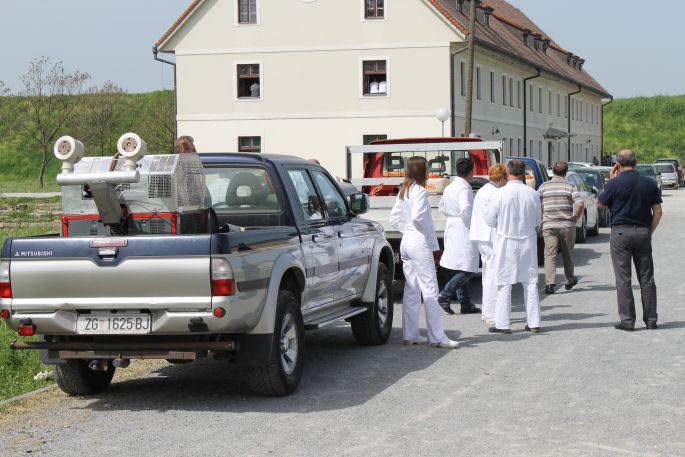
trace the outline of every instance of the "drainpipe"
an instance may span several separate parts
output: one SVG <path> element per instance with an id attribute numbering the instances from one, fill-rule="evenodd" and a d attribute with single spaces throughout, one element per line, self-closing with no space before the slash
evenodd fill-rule
<path id="1" fill-rule="evenodd" d="M 602 158 L 604 155 L 604 148 L 603 150 L 604 144 L 603 142 L 604 138 L 604 108 L 610 104 L 614 101 L 614 97 L 610 95 L 610 101 L 606 103 L 601 105 L 601 124 L 600 129 L 601 127 L 601 149 L 600 153 Z"/>
<path id="2" fill-rule="evenodd" d="M 450 107 L 451 117 L 450 121 L 451 135 L 453 137 L 457 135 L 455 133 L 456 129 L 455 110 L 456 106 L 455 91 L 455 56 L 467 50 L 469 47 L 465 47 L 455 52 L 450 54 Z"/>
<path id="3" fill-rule="evenodd" d="M 154 60 L 173 66 L 174 82 L 174 106 L 175 120 L 174 135 L 176 139 L 178 136 L 178 123 L 176 119 L 178 114 L 178 104 L 177 81 L 177 70 L 176 63 L 159 57 L 158 54 L 158 49 L 155 44 L 152 49 Z"/>
<path id="4" fill-rule="evenodd" d="M 527 91 L 527 81 L 538 78 L 542 75 L 539 68 L 536 68 L 537 74 L 533 76 L 529 77 L 523 79 L 523 156 L 528 158 L 527 151 L 527 110 L 528 112 L 527 105 L 528 98 Z"/>
<path id="5" fill-rule="evenodd" d="M 567 111 L 568 119 L 568 130 L 569 138 L 568 136 L 567 154 L 568 158 L 567 161 L 571 162 L 571 109 L 572 111 L 571 102 L 571 96 L 582 92 L 582 87 L 578 84 L 578 90 L 567 94 L 567 105 L 568 113 Z"/>

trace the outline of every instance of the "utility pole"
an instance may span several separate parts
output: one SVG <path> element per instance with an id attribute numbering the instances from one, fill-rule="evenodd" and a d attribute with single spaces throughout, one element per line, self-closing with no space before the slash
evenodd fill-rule
<path id="1" fill-rule="evenodd" d="M 476 15 L 478 0 L 470 0 L 470 12 L 467 59 L 467 70 L 465 116 L 464 136 L 468 136 L 471 132 L 472 114 L 473 88 L 474 57 L 475 49 L 475 33 Z"/>

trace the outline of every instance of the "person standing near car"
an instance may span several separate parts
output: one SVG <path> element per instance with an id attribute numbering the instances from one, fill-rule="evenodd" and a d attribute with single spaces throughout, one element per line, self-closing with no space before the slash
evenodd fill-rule
<path id="1" fill-rule="evenodd" d="M 576 229 L 575 225 L 577 220 L 582 216 L 584 209 L 584 202 L 576 186 L 565 179 L 569 164 L 560 160 L 553 165 L 553 178 L 549 181 L 542 184 L 538 190 L 542 200 L 543 212 L 543 235 L 545 247 L 544 259 L 546 294 L 554 294 L 556 287 L 556 259 L 558 251 L 562 253 L 565 278 L 565 289 L 570 290 L 579 282 L 574 273 L 574 249 Z"/>
<path id="2" fill-rule="evenodd" d="M 626 149 L 619 152 L 616 165 L 612 168 L 609 181 L 604 190 L 598 197 L 599 205 L 609 207 L 611 214 L 611 227 L 610 250 L 615 277 L 619 317 L 621 322 L 614 326 L 617 330 L 633 331 L 636 319 L 635 303 L 631 281 L 632 272 L 631 261 L 635 264 L 636 272 L 641 291 L 643 318 L 647 329 L 657 329 L 657 294 L 654 276 L 654 267 L 652 253 L 652 237 L 662 217 L 662 200 L 655 181 L 638 173 L 636 169 L 637 162 L 635 154 L 632 150 Z"/>
<path id="3" fill-rule="evenodd" d="M 469 235 L 470 231 L 473 203 L 474 198 L 470 182 L 473 178 L 474 163 L 471 159 L 461 158 L 456 161 L 456 177 L 445 189 L 439 204 L 439 209 L 446 217 L 444 237 L 444 251 L 440 261 L 440 267 L 455 271 L 452 277 L 443 288 L 438 298 L 439 305 L 449 314 L 455 314 L 450 305 L 452 298 L 459 298 L 461 302 L 461 314 L 481 313 L 481 310 L 471 303 L 470 295 L 468 289 L 468 282 L 478 269 L 478 249 L 476 243 L 471 240 Z"/>
<path id="4" fill-rule="evenodd" d="M 432 346 L 454 349 L 459 347 L 459 343 L 451 340 L 445 335 L 438 298 L 439 293 L 433 252 L 440 250 L 428 200 L 428 193 L 425 187 L 427 179 L 427 160 L 419 155 L 409 159 L 405 168 L 405 177 L 398 196 L 390 214 L 390 223 L 394 229 L 402 233 L 400 251 L 405 279 L 403 299 L 403 339 L 405 344 L 419 344 L 430 342 Z M 419 332 L 419 314 L 422 295 L 424 302 L 428 332 L 428 338 L 422 337 Z"/>
<path id="5" fill-rule="evenodd" d="M 482 265 L 482 319 L 488 325 L 494 325 L 494 314 L 497 297 L 497 286 L 495 282 L 494 259 L 494 247 L 496 236 L 496 230 L 488 226 L 485 217 L 492 198 L 497 190 L 507 184 L 507 178 L 506 165 L 496 164 L 489 168 L 489 182 L 482 187 L 476 194 L 474 200 L 469 238 L 477 243 Z"/>
<path id="6" fill-rule="evenodd" d="M 537 250 L 537 228 L 541 222 L 540 196 L 536 191 L 525 184 L 525 165 L 519 160 L 512 160 L 507 165 L 508 183 L 503 187 L 496 190 L 486 213 L 486 223 L 497 231 L 494 253 L 495 282 L 498 288 L 497 300 L 494 314 L 495 326 L 489 328 L 489 332 L 510 334 L 511 306 L 512 302 L 511 297 L 512 286 L 517 283 L 522 283 L 527 316 L 526 330 L 537 334 L 540 330 L 540 309 L 537 285 L 538 279 Z"/>

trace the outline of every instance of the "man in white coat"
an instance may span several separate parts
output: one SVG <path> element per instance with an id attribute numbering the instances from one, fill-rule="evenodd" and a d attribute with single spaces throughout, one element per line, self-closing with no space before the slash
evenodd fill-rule
<path id="1" fill-rule="evenodd" d="M 474 273 L 478 271 L 478 249 L 475 243 L 469 237 L 473 204 L 473 194 L 470 182 L 473 178 L 474 163 L 471 159 L 461 158 L 456 161 L 456 177 L 445 189 L 438 208 L 446 217 L 444 236 L 444 250 L 440 262 L 441 267 L 454 271 L 454 275 L 443 288 L 438 299 L 439 305 L 449 314 L 455 314 L 450 305 L 453 297 L 461 300 L 461 314 L 481 313 L 481 310 L 471 303 L 468 287 L 468 283 Z"/>
<path id="2" fill-rule="evenodd" d="M 507 184 L 507 178 L 506 165 L 496 164 L 489 169 L 489 182 L 482 187 L 475 195 L 471 223 L 470 240 L 477 242 L 479 252 L 481 257 L 482 269 L 482 320 L 489 325 L 494 325 L 494 315 L 498 289 L 495 281 L 494 258 L 494 248 L 496 237 L 496 230 L 486 224 L 486 214 L 496 190 Z"/>
<path id="3" fill-rule="evenodd" d="M 486 214 L 486 221 L 489 226 L 495 228 L 497 233 L 495 245 L 495 282 L 498 287 L 497 299 L 494 316 L 495 326 L 488 329 L 492 333 L 511 333 L 510 325 L 511 311 L 511 295 L 512 285 L 522 282 L 527 316 L 526 330 L 536 333 L 540 331 L 540 310 L 537 286 L 538 277 L 536 228 L 541 224 L 541 207 L 539 194 L 524 183 L 525 166 L 519 159 L 507 163 L 508 183 L 496 191 Z"/>

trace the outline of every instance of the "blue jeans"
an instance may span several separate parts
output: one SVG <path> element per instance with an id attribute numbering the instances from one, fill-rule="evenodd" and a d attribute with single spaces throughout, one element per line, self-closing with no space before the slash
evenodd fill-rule
<path id="1" fill-rule="evenodd" d="M 468 288 L 468 282 L 475 273 L 458 270 L 456 270 L 454 275 L 447 283 L 441 291 L 440 296 L 452 298 L 456 298 L 459 303 L 463 305 L 467 305 L 471 304 L 470 294 Z"/>

